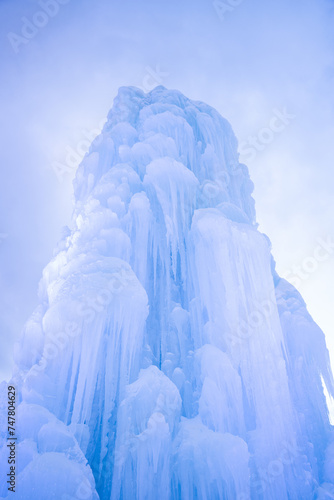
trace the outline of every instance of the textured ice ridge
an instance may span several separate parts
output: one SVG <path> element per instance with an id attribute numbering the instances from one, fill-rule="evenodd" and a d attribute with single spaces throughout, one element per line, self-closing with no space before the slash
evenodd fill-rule
<path id="1" fill-rule="evenodd" d="M 247 499 L 289 500 L 334 498 L 334 444 L 322 385 L 333 395 L 333 382 L 323 333 L 312 320 L 298 291 L 276 275 L 268 238 L 257 230 L 251 181 L 246 167 L 238 162 L 237 141 L 228 122 L 208 105 L 187 99 L 179 92 L 158 87 L 147 95 L 132 86 L 120 89 L 102 132 L 79 167 L 74 181 L 75 201 L 72 228 L 66 228 L 53 260 L 45 269 L 40 284 L 40 305 L 27 323 L 15 354 L 16 366 L 12 381 L 18 389 L 18 473 L 16 499 L 186 500 Z M 6 430 L 1 431 L 0 470 L 7 470 Z M 0 496 L 7 499 L 7 485 L 1 476 Z M 4 402 L 0 408 L 3 419 L 6 411 Z M 6 385 L 1 386 L 3 402 Z"/>

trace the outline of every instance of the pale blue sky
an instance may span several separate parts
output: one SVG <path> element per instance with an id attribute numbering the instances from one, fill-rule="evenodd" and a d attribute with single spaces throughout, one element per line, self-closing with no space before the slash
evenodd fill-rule
<path id="1" fill-rule="evenodd" d="M 1 293 L 0 318 L 1 335 L 0 378 L 10 376 L 12 345 L 37 302 L 37 288 L 42 269 L 50 259 L 63 227 L 70 219 L 73 169 L 59 182 L 52 167 L 56 162 L 65 163 L 67 152 L 79 149 L 86 136 L 102 124 L 120 85 L 136 85 L 147 89 L 160 83 L 169 88 L 177 88 L 191 98 L 209 103 L 229 120 L 239 140 L 248 151 L 243 160 L 248 164 L 255 187 L 256 208 L 260 229 L 270 236 L 279 272 L 291 276 L 300 274 L 297 283 L 314 318 L 324 330 L 334 360 L 334 321 L 332 317 L 333 298 L 334 253 L 314 264 L 314 255 L 319 239 L 334 238 L 333 212 L 334 106 L 334 0 L 283 1 L 237 0 L 222 1 L 220 5 L 225 14 L 219 16 L 211 0 L 161 1 L 121 1 L 63 0 L 55 15 L 40 15 L 42 1 L 0 0 L 1 93 L 0 97 L 1 115 L 0 257 L 1 261 L 0 289 Z M 285 110 L 291 117 L 280 131 L 267 131 L 276 113 Z M 22 37 L 22 31 L 31 37 L 28 42 L 8 35 L 9 31 Z M 41 25 L 35 32 L 29 32 L 29 20 Z M 249 145 L 255 140 L 257 151 L 249 154 Z"/>

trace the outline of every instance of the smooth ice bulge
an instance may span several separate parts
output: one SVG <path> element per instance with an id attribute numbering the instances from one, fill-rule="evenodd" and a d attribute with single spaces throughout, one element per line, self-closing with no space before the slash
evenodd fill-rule
<path id="1" fill-rule="evenodd" d="M 12 381 L 19 391 L 17 456 L 19 456 L 16 499 L 187 500 L 246 499 L 290 500 L 334 497 L 334 440 L 322 384 L 333 395 L 333 382 L 324 335 L 311 318 L 299 293 L 275 273 L 269 239 L 257 230 L 251 181 L 246 166 L 238 162 L 237 141 L 228 122 L 206 104 L 189 100 L 179 92 L 158 87 L 147 95 L 134 87 L 121 88 L 100 136 L 95 140 L 79 168 L 74 182 L 75 202 L 72 227 L 66 229 L 54 258 L 44 270 L 39 290 L 40 304 L 27 323 L 15 352 L 16 366 Z M 7 469 L 6 431 L 2 425 L 0 459 L 2 471 Z M 1 414 L 6 419 L 6 384 L 1 385 Z M 0 498 L 9 498 L 6 482 L 1 476 Z"/>

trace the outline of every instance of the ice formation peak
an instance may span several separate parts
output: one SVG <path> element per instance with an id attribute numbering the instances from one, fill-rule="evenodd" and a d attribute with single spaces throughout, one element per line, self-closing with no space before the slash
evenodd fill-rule
<path id="1" fill-rule="evenodd" d="M 92 144 L 75 177 L 75 205 L 72 228 L 65 233 L 54 258 L 45 269 L 40 286 L 40 305 L 27 324 L 16 352 L 17 367 L 13 379 L 20 392 L 19 418 L 21 423 L 19 447 L 22 457 L 17 499 L 33 500 L 37 483 L 42 499 L 131 500 L 299 499 L 324 498 L 334 489 L 332 433 L 322 384 L 332 393 L 333 385 L 324 335 L 311 319 L 297 290 L 274 274 L 269 239 L 257 231 L 250 178 L 246 167 L 238 162 L 237 141 L 229 124 L 209 105 L 189 100 L 179 92 L 159 87 L 147 94 L 131 86 L 120 89 L 102 132 Z M 0 492 L 6 499 L 5 484 Z"/>
<path id="2" fill-rule="evenodd" d="M 194 194 L 197 208 L 218 207 L 230 216 L 249 223 L 255 222 L 254 201 L 251 197 L 253 185 L 250 180 L 247 168 L 238 162 L 237 142 L 231 127 L 227 121 L 221 117 L 217 111 L 204 103 L 192 101 L 177 91 L 172 91 L 160 86 L 147 94 L 134 87 L 124 87 L 120 89 L 101 135 L 92 145 L 89 155 L 85 159 L 78 171 L 75 183 L 76 196 L 80 200 L 90 194 L 94 195 L 94 188 L 109 171 L 111 165 L 121 167 L 129 164 L 142 182 L 150 170 L 159 170 L 154 166 L 159 159 L 163 170 L 163 158 L 169 158 L 170 168 L 178 169 L 178 164 L 192 172 L 197 184 Z"/>

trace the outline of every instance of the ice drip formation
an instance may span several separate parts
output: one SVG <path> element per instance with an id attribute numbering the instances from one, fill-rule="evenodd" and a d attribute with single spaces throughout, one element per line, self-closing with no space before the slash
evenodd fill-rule
<path id="1" fill-rule="evenodd" d="M 272 499 L 285 500 L 334 498 L 334 443 L 323 386 L 333 395 L 333 382 L 324 335 L 309 315 L 298 290 L 276 274 L 269 239 L 258 231 L 252 194 L 253 186 L 246 166 L 239 163 L 236 139 L 229 123 L 207 104 L 191 101 L 179 92 L 159 87 L 147 94 L 133 87 L 121 87 L 100 136 L 95 139 L 77 171 L 74 183 L 75 199 L 72 228 L 66 228 L 52 261 L 45 267 L 39 289 L 40 304 L 27 323 L 15 352 L 16 365 L 11 383 L 17 388 L 18 475 L 15 499 L 160 500 Z M 7 470 L 6 426 L 2 426 L 0 458 L 1 470 Z M 5 418 L 7 384 L 3 383 L 1 412 Z M 0 498 L 10 498 L 5 480 L 1 479 Z"/>

